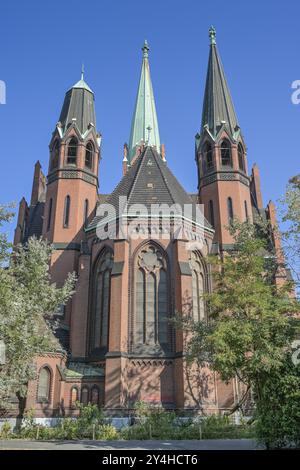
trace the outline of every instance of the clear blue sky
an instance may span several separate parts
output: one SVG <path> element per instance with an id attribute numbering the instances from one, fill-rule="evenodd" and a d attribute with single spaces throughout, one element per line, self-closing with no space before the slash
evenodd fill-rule
<path id="1" fill-rule="evenodd" d="M 277 200 L 283 192 L 288 178 L 299 171 L 300 105 L 296 106 L 291 103 L 291 83 L 300 78 L 300 1 L 215 0 L 211 2 L 196 0 L 177 1 L 173 0 L 94 0 L 86 2 L 76 0 L 20 1 L 2 0 L 0 11 L 1 18 L 0 37 L 0 79 L 7 83 L 7 105 L 0 105 L 0 148 L 1 162 L 0 203 L 19 201 L 23 195 L 30 198 L 34 162 L 39 159 L 46 172 L 48 159 L 48 145 L 60 112 L 65 93 L 80 77 L 81 62 L 85 64 L 85 78 L 95 93 L 98 130 L 103 134 L 102 159 L 100 167 L 100 192 L 110 192 L 120 179 L 123 145 L 129 139 L 130 125 L 141 66 L 141 47 L 146 37 L 150 46 L 150 63 L 160 129 L 161 140 L 166 146 L 168 164 L 187 191 L 196 192 L 197 176 L 194 158 L 194 136 L 199 129 L 208 56 L 208 28 L 212 24 L 217 28 L 217 41 L 238 117 L 248 148 L 248 159 L 250 164 L 256 163 L 260 166 L 264 203 L 270 199 Z"/>

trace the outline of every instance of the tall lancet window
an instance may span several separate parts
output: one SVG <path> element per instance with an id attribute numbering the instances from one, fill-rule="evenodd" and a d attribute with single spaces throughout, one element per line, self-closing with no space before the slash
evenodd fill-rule
<path id="1" fill-rule="evenodd" d="M 63 222 L 63 226 L 64 228 L 68 228 L 69 227 L 70 215 L 70 210 L 71 200 L 69 195 L 67 195 L 65 199 L 64 209 Z"/>
<path id="2" fill-rule="evenodd" d="M 90 142 L 88 142 L 86 146 L 85 159 L 85 165 L 88 169 L 92 169 L 93 165 L 93 158 L 94 148 L 92 143 Z"/>
<path id="3" fill-rule="evenodd" d="M 77 139 L 73 137 L 69 142 L 67 148 L 67 164 L 74 165 L 76 165 L 77 161 L 77 150 L 78 146 Z"/>
<path id="4" fill-rule="evenodd" d="M 51 157 L 51 161 L 50 170 L 52 170 L 58 167 L 59 161 L 59 144 L 58 140 L 55 140 L 52 150 Z"/>
<path id="5" fill-rule="evenodd" d="M 91 341 L 93 349 L 97 349 L 102 348 L 107 349 L 108 345 L 109 321 L 110 301 L 111 272 L 113 264 L 113 253 L 109 250 L 105 250 L 99 258 L 95 271 L 94 294 L 93 310 L 94 308 L 91 336 Z"/>
<path id="6" fill-rule="evenodd" d="M 204 295 L 206 291 L 206 279 L 205 274 L 204 263 L 200 256 L 197 252 L 191 252 L 190 265 L 192 272 L 192 311 L 194 322 L 203 321 L 205 318 L 205 302 Z"/>
<path id="7" fill-rule="evenodd" d="M 230 142 L 226 139 L 222 141 L 221 148 L 221 163 L 223 167 L 231 167 L 232 165 L 231 153 L 231 149 Z"/>
<path id="8" fill-rule="evenodd" d="M 233 206 L 232 198 L 230 196 L 227 200 L 227 204 L 228 218 L 228 222 L 230 226 L 233 222 L 234 217 Z"/>
<path id="9" fill-rule="evenodd" d="M 206 142 L 203 149 L 204 165 L 204 172 L 212 170 L 214 168 L 213 157 L 213 153 L 211 144 L 208 142 Z"/>
<path id="10" fill-rule="evenodd" d="M 149 244 L 141 250 L 137 257 L 137 262 L 135 268 L 135 311 L 134 334 L 134 341 L 135 345 L 158 345 L 165 347 L 170 344 L 170 334 L 168 284 L 168 280 L 166 259 L 161 249 L 151 244 Z"/>
<path id="11" fill-rule="evenodd" d="M 240 142 L 238 145 L 238 155 L 239 169 L 244 172 L 245 172 L 245 159 L 243 146 L 242 146 Z"/>

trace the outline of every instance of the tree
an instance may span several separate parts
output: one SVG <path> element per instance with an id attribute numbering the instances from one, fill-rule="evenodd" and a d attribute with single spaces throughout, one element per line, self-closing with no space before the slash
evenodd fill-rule
<path id="1" fill-rule="evenodd" d="M 190 361 L 196 360 L 203 364 L 209 362 L 212 369 L 216 371 L 225 382 L 237 377 L 245 392 L 231 412 L 241 408 L 251 389 L 257 404 L 265 397 L 265 383 L 284 366 L 287 351 L 291 350 L 291 343 L 294 333 L 289 317 L 300 309 L 296 299 L 290 297 L 291 284 L 287 282 L 281 287 L 275 286 L 274 279 L 278 267 L 276 258 L 269 241 L 269 228 L 262 224 L 240 223 L 234 220 L 229 229 L 234 239 L 234 252 L 222 258 L 215 256 L 209 258 L 213 274 L 213 291 L 205 296 L 207 304 L 208 322 L 195 323 L 190 317 L 183 319 L 182 327 L 191 332 L 187 344 L 187 356 Z"/>
<path id="2" fill-rule="evenodd" d="M 295 281 L 296 287 L 300 287 L 300 175 L 296 175 L 290 179 L 284 195 L 281 199 L 280 204 L 281 222 L 284 229 L 281 233 L 282 244 L 283 246 L 284 255 Z"/>
<path id="3" fill-rule="evenodd" d="M 52 251 L 51 247 L 45 240 L 32 238 L 23 246 L 18 246 L 13 253 L 8 252 L 10 247 L 6 237 L 1 235 L 0 239 L 1 249 L 1 263 L 9 262 L 8 266 L 0 268 L 0 339 L 5 343 L 5 364 L 1 365 L 0 384 L 0 403 L 2 408 L 7 409 L 11 396 L 16 395 L 19 401 L 19 413 L 22 415 L 29 380 L 34 378 L 36 374 L 35 365 L 35 357 L 57 349 L 58 345 L 53 334 L 53 315 L 57 310 L 58 306 L 66 303 L 73 293 L 75 278 L 74 274 L 70 274 L 62 287 L 58 288 L 50 279 L 49 264 Z M 2 206 L 0 212 L 0 225 L 10 220 L 11 215 L 6 208 Z"/>

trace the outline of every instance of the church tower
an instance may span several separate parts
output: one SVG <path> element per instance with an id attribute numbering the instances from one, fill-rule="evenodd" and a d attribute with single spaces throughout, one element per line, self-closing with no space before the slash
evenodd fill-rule
<path id="1" fill-rule="evenodd" d="M 69 272 L 77 271 L 78 256 L 82 248 L 82 241 L 85 237 L 84 230 L 95 211 L 98 194 L 98 167 L 100 155 L 100 136 L 96 130 L 96 120 L 94 104 L 94 94 L 84 79 L 84 74 L 82 69 L 81 79 L 66 93 L 59 120 L 53 133 L 50 145 L 50 154 L 43 228 L 43 236 L 53 244 L 55 249 L 51 264 L 51 274 L 57 283 L 63 282 Z"/>
<path id="2" fill-rule="evenodd" d="M 212 26 L 209 31 L 210 43 L 210 50 L 206 82 L 200 133 L 196 135 L 196 159 L 198 170 L 198 188 L 200 202 L 205 206 L 205 215 L 215 230 L 214 242 L 219 244 L 220 251 L 225 251 L 231 248 L 233 241 L 226 227 L 234 217 L 242 221 L 247 219 L 252 220 L 252 211 L 250 191 L 250 180 L 247 170 L 246 147 L 237 118 L 216 44 L 216 31 Z"/>

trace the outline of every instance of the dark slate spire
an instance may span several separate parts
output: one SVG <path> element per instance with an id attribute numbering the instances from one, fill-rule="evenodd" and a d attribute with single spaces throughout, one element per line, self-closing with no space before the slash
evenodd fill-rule
<path id="1" fill-rule="evenodd" d="M 216 137 L 220 128 L 224 124 L 233 137 L 238 128 L 238 123 L 233 104 L 225 76 L 224 70 L 221 62 L 216 43 L 216 30 L 212 26 L 209 31 L 210 43 L 210 51 L 207 74 L 204 99 L 202 117 L 202 121 L 201 132 L 206 125 L 213 137 Z"/>
<path id="2" fill-rule="evenodd" d="M 93 92 L 84 80 L 84 70 L 82 66 L 81 78 L 71 89 L 67 91 L 59 119 L 64 133 L 69 126 L 69 125 L 75 123 L 77 126 L 80 133 L 84 134 L 88 129 L 90 123 L 96 128 L 96 120 L 94 102 L 94 96 Z"/>

